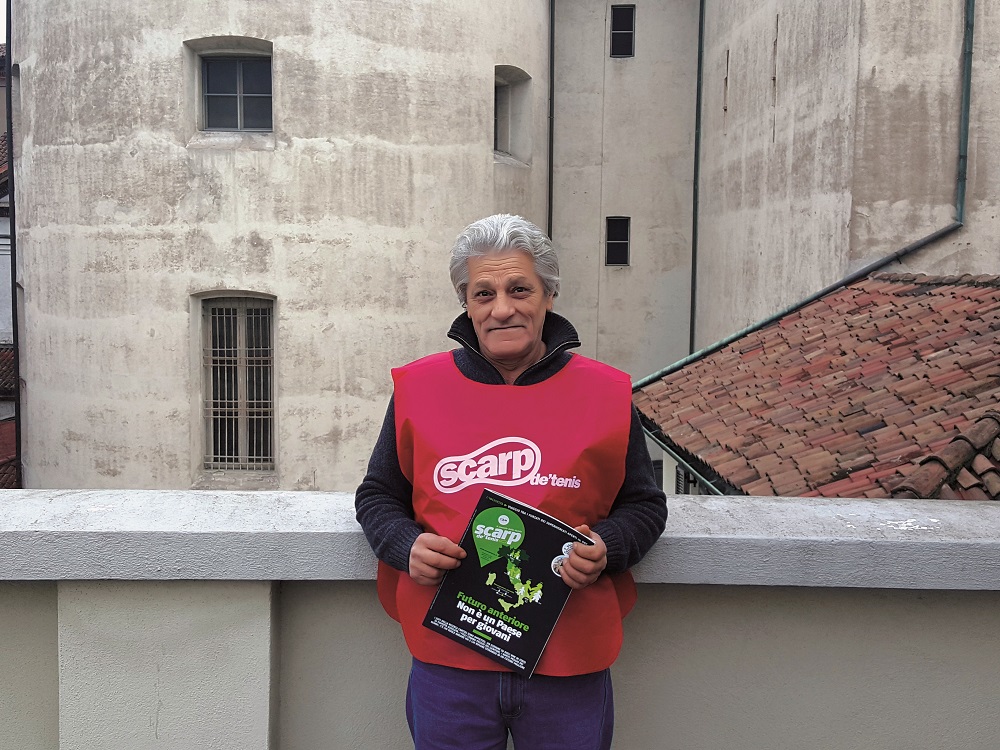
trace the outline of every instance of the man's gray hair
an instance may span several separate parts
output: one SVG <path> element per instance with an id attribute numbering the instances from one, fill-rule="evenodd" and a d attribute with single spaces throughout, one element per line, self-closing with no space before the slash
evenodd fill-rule
<path id="1" fill-rule="evenodd" d="M 560 285 L 558 258 L 550 240 L 542 230 L 531 222 L 519 216 L 507 214 L 497 214 L 479 220 L 467 226 L 456 239 L 451 251 L 449 269 L 452 282 L 461 304 L 466 305 L 466 292 L 469 281 L 468 259 L 517 249 L 528 254 L 533 260 L 535 271 L 542 280 L 546 296 L 558 296 Z"/>

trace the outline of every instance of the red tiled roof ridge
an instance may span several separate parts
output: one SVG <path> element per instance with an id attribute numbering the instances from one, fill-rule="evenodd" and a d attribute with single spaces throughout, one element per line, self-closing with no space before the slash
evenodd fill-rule
<path id="1" fill-rule="evenodd" d="M 884 272 L 873 274 L 867 278 L 873 280 L 938 286 L 945 285 L 961 285 L 979 287 L 1000 287 L 1000 275 L 981 274 L 977 275 L 970 274 L 954 275 L 929 275 L 921 273 L 895 273 Z"/>

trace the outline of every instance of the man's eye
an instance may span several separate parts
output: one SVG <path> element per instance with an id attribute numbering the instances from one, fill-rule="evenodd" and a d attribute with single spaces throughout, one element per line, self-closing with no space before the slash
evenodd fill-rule
<path id="1" fill-rule="evenodd" d="M 491 292 L 487 290 L 478 290 L 474 295 L 474 297 L 485 297 L 490 296 Z"/>

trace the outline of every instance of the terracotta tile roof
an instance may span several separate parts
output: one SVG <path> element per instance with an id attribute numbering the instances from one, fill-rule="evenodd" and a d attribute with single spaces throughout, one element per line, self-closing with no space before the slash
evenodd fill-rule
<path id="1" fill-rule="evenodd" d="M 936 498 L 981 500 L 985 499 L 1000 500 L 1000 411 L 989 411 L 964 431 L 955 437 L 941 450 L 922 459 L 919 466 L 902 479 L 892 490 L 892 498 Z"/>
<path id="2" fill-rule="evenodd" d="M 992 415 L 1000 413 L 1000 276 L 937 276 L 878 274 L 838 290 L 670 374 L 635 393 L 635 402 L 651 427 L 698 470 L 729 492 L 764 495 L 847 497 L 889 497 L 898 490 L 904 496 L 1000 499 L 996 438 L 985 438 L 1000 422 Z"/>
<path id="3" fill-rule="evenodd" d="M 14 351 L 12 345 L 6 345 L 0 344 L 0 398 L 12 398 L 15 394 L 15 382 Z"/>
<path id="4" fill-rule="evenodd" d="M 0 424 L 0 489 L 11 489 L 18 488 L 16 468 L 16 428 L 13 420 L 2 420 Z"/>

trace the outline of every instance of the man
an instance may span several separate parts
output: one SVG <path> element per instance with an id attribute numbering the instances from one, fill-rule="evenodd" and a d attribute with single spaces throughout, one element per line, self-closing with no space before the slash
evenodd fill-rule
<path id="1" fill-rule="evenodd" d="M 581 345 L 571 324 L 551 311 L 559 289 L 558 259 L 550 241 L 538 227 L 520 217 L 497 214 L 469 225 L 455 241 L 450 264 L 452 283 L 466 312 L 456 319 L 449 334 L 462 348 L 424 358 L 392 372 L 395 390 L 365 478 L 356 495 L 357 517 L 380 561 L 379 590 L 384 607 L 400 623 L 414 659 L 407 696 L 407 717 L 416 748 L 505 749 L 509 731 L 517 750 L 609 748 L 614 716 L 609 668 L 621 648 L 621 620 L 635 601 L 635 587 L 627 570 L 649 550 L 663 530 L 666 518 L 665 496 L 656 484 L 626 374 L 567 351 Z M 443 573 L 459 566 L 465 554 L 458 543 L 487 478 L 458 492 L 442 492 L 433 472 L 445 457 L 466 455 L 511 435 L 530 440 L 541 449 L 541 473 L 577 477 L 568 487 L 524 483 L 499 489 L 571 524 L 594 541 L 593 545 L 575 544 L 559 573 L 573 592 L 530 681 L 512 673 L 483 656 L 422 626 L 423 618 Z"/>

